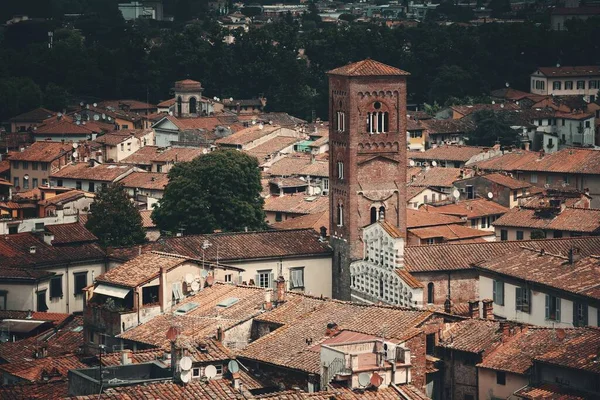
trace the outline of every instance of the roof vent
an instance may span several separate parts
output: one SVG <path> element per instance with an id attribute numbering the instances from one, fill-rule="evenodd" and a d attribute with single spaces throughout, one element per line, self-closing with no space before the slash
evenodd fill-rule
<path id="1" fill-rule="evenodd" d="M 177 309 L 174 313 L 176 315 L 184 315 L 195 309 L 200 306 L 199 305 L 199 304 L 194 302 L 190 302 L 190 303 L 183 304 L 182 306 Z"/>
<path id="2" fill-rule="evenodd" d="M 239 301 L 239 298 L 234 297 L 230 297 L 225 299 L 216 305 L 219 307 L 226 308 L 227 308 L 231 306 Z"/>
<path id="3" fill-rule="evenodd" d="M 36 246 L 30 246 L 29 251 L 30 254 L 36 254 L 37 249 Z"/>

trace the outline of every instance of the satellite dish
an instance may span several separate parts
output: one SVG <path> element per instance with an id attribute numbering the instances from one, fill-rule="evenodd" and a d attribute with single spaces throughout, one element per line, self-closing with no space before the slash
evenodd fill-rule
<path id="1" fill-rule="evenodd" d="M 77 152 L 73 152 L 72 155 L 73 158 L 77 158 L 78 157 L 78 153 Z"/>
<path id="2" fill-rule="evenodd" d="M 57 115 L 58 117 L 62 117 L 63 114 L 60 112 L 58 112 Z"/>
<path id="3" fill-rule="evenodd" d="M 97 121 L 100 119 L 99 114 L 98 116 L 97 114 L 93 116 L 93 118 L 96 122 Z"/>
<path id="4" fill-rule="evenodd" d="M 106 119 L 106 116 L 103 112 L 102 117 L 102 119 Z"/>
<path id="5" fill-rule="evenodd" d="M 208 152 L 208 151 L 205 147 L 202 151 L 203 154 L 207 154 Z"/>
<path id="6" fill-rule="evenodd" d="M 179 363 L 179 365 L 183 371 L 189 371 L 192 367 L 192 365 L 193 363 L 191 358 L 187 356 L 183 356 L 185 357 L 182 357 Z"/>
<path id="7" fill-rule="evenodd" d="M 259 128 L 261 131 L 264 127 L 262 123 L 260 125 L 259 123 Z"/>
<path id="8" fill-rule="evenodd" d="M 200 284 L 196 281 L 195 281 L 191 283 L 191 287 L 192 291 L 197 292 L 200 288 Z"/>
<path id="9" fill-rule="evenodd" d="M 238 361 L 232 360 L 228 363 L 228 369 L 230 373 L 235 373 L 239 371 L 239 366 L 237 362 Z"/>
<path id="10" fill-rule="evenodd" d="M 204 270 L 202 270 L 201 272 L 201 276 L 204 280 L 208 275 L 208 271 Z"/>
<path id="11" fill-rule="evenodd" d="M 78 143 L 74 142 L 72 145 L 72 146 L 75 150 L 78 146 Z"/>
<path id="12" fill-rule="evenodd" d="M 210 379 L 214 378 L 217 374 L 217 370 L 215 366 L 213 365 L 209 365 L 206 367 L 204 372 L 206 377 Z"/>
<path id="13" fill-rule="evenodd" d="M 507 88 L 510 86 L 509 82 L 506 82 L 505 85 Z"/>
<path id="14" fill-rule="evenodd" d="M 194 278 L 192 274 L 191 273 L 187 273 L 185 276 L 185 281 L 187 284 L 191 284 L 193 282 Z"/>
<path id="15" fill-rule="evenodd" d="M 371 378 L 369 374 L 365 372 L 363 372 L 358 375 L 358 380 L 359 384 L 361 387 L 365 387 L 369 385 L 370 381 L 370 377 Z"/>
<path id="16" fill-rule="evenodd" d="M 434 161 L 432 161 L 431 165 L 434 167 L 438 166 L 437 165 L 437 163 L 434 159 Z"/>
<path id="17" fill-rule="evenodd" d="M 81 115 L 77 114 L 75 116 L 77 121 L 81 120 Z"/>
<path id="18" fill-rule="evenodd" d="M 76 125 L 80 125 L 81 123 L 82 122 L 78 120 L 74 123 L 76 123 Z"/>
<path id="19" fill-rule="evenodd" d="M 113 120 L 112 119 L 109 115 L 108 120 L 109 121 Z"/>
<path id="20" fill-rule="evenodd" d="M 229 100 L 231 102 L 233 102 L 233 97 L 230 97 Z"/>
<path id="21" fill-rule="evenodd" d="M 410 161 L 409 159 L 409 164 L 412 168 L 413 167 L 415 166 L 415 161 L 411 159 Z"/>
<path id="22" fill-rule="evenodd" d="M 376 372 L 374 372 L 371 377 L 370 380 L 371 385 L 378 387 L 383 383 L 383 377 L 382 377 Z"/>
<path id="23" fill-rule="evenodd" d="M 184 370 L 186 371 L 182 371 L 180 375 L 180 378 L 183 383 L 187 383 L 191 380 L 191 376 L 192 372 L 189 370 Z"/>
<path id="24" fill-rule="evenodd" d="M 453 194 L 453 196 L 457 201 L 460 197 L 460 191 L 457 189 L 455 189 L 452 194 Z"/>
<path id="25" fill-rule="evenodd" d="M 487 197 L 490 199 L 494 198 L 493 197 L 493 193 L 492 192 L 488 192 Z"/>
<path id="26" fill-rule="evenodd" d="M 28 180 L 29 179 L 29 175 L 27 174 L 22 177 L 26 180 Z"/>
<path id="27" fill-rule="evenodd" d="M 93 106 L 96 107 L 97 107 L 97 103 L 93 103 Z"/>
<path id="28" fill-rule="evenodd" d="M 84 106 L 84 102 L 82 101 L 79 103 L 82 108 Z"/>

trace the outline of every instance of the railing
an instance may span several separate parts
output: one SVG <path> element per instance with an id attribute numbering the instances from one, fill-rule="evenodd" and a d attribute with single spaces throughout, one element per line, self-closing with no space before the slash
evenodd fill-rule
<path id="1" fill-rule="evenodd" d="M 336 375 L 343 373 L 351 373 L 351 369 L 347 368 L 345 359 L 340 358 L 336 358 L 327 366 L 323 366 L 323 372 L 321 376 L 321 390 L 325 390 L 328 384 L 334 379 Z"/>

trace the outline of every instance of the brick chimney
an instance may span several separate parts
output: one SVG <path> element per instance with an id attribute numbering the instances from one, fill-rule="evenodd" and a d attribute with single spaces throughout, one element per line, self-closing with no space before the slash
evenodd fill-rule
<path id="1" fill-rule="evenodd" d="M 483 318 L 486 319 L 494 319 L 493 312 L 493 300 L 489 299 L 484 299 L 483 301 L 482 299 L 483 307 Z"/>
<path id="2" fill-rule="evenodd" d="M 469 308 L 469 317 L 472 318 L 479 318 L 480 314 L 479 307 L 479 300 L 470 300 L 469 302 L 468 300 Z"/>
<path id="3" fill-rule="evenodd" d="M 222 343 L 224 339 L 224 333 L 223 328 L 219 326 L 217 329 L 216 340 Z"/>
<path id="4" fill-rule="evenodd" d="M 530 144 L 529 142 L 525 142 L 524 145 L 524 149 L 525 151 L 529 151 L 530 149 Z"/>
<path id="5" fill-rule="evenodd" d="M 336 322 L 331 322 L 327 324 L 326 332 L 326 336 L 334 336 L 338 333 L 339 329 L 339 328 Z"/>
<path id="6" fill-rule="evenodd" d="M 123 349 L 121 352 L 121 365 L 128 365 L 132 363 L 132 351 L 129 349 Z"/>
<path id="7" fill-rule="evenodd" d="M 286 282 L 283 276 L 279 276 L 277 280 L 276 281 L 276 302 L 279 304 L 285 302 L 286 292 Z"/>
<path id="8" fill-rule="evenodd" d="M 263 306 L 264 310 L 271 310 L 273 305 L 271 299 L 271 291 L 267 290 L 266 292 L 265 290 L 265 295 L 264 302 Z"/>
<path id="9" fill-rule="evenodd" d="M 500 323 L 500 327 L 502 331 L 502 341 L 503 343 L 506 342 L 511 335 L 510 325 L 507 321 L 503 321 Z"/>

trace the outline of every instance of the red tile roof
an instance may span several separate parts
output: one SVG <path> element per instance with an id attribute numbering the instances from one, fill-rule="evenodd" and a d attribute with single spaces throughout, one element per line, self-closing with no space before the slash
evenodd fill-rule
<path id="1" fill-rule="evenodd" d="M 151 215 L 153 210 L 140 210 L 140 214 L 142 218 L 142 226 L 147 229 L 150 228 L 156 228 L 156 225 L 151 218 Z"/>
<path id="2" fill-rule="evenodd" d="M 419 281 L 412 275 L 407 271 L 403 269 L 396 269 L 394 272 L 410 287 L 414 289 L 419 288 L 424 288 L 424 285 Z"/>
<path id="3" fill-rule="evenodd" d="M 268 197 L 265 201 L 263 209 L 267 212 L 283 212 L 293 214 L 306 214 L 321 213 L 329 209 L 329 200 L 328 196 L 305 196 L 302 194 L 296 194 L 294 195 L 274 196 Z"/>
<path id="4" fill-rule="evenodd" d="M 246 150 L 246 153 L 255 157 L 261 162 L 263 161 L 272 155 L 274 155 L 298 142 L 303 140 L 300 138 L 284 136 L 278 136 L 263 143 L 251 149 Z"/>
<path id="5" fill-rule="evenodd" d="M 422 120 L 421 122 L 427 130 L 429 135 L 452 133 L 465 133 L 471 131 L 474 127 L 473 123 L 465 118 L 466 119 L 454 120 L 453 119 L 441 120 L 434 119 Z"/>
<path id="6" fill-rule="evenodd" d="M 90 135 L 90 136 L 94 133 L 100 133 L 93 130 L 94 129 L 89 129 L 86 125 L 82 124 L 77 124 L 73 122 L 69 121 L 65 119 L 62 119 L 58 121 L 52 121 L 38 127 L 33 133 L 35 136 L 50 135 Z"/>
<path id="7" fill-rule="evenodd" d="M 144 146 L 121 161 L 120 163 L 125 164 L 147 165 L 151 165 L 153 161 L 162 150 L 156 146 Z"/>
<path id="8" fill-rule="evenodd" d="M 57 171 L 51 175 L 51 178 L 64 179 L 89 180 L 96 181 L 113 182 L 122 175 L 127 173 L 133 169 L 133 166 L 125 164 L 95 164 L 92 168 L 88 163 L 80 162 L 78 163 L 71 164 Z"/>
<path id="9" fill-rule="evenodd" d="M 442 160 L 449 161 L 457 161 L 466 162 L 474 156 L 484 152 L 488 149 L 484 147 L 469 146 L 449 145 L 441 145 L 429 149 L 423 152 L 412 152 L 408 153 L 409 158 L 416 160 L 434 160 L 438 161 Z"/>
<path id="10" fill-rule="evenodd" d="M 56 115 L 56 112 L 43 108 L 36 108 L 36 109 L 29 111 L 14 117 L 9 120 L 12 122 L 35 122 L 39 123 L 52 117 Z"/>
<path id="11" fill-rule="evenodd" d="M 512 103 L 497 103 L 493 104 L 483 104 L 463 105 L 459 105 L 451 106 L 450 109 L 464 116 L 466 116 L 478 111 L 485 110 L 503 111 L 504 110 L 519 110 L 520 108 L 518 104 Z"/>
<path id="12" fill-rule="evenodd" d="M 583 120 L 587 119 L 594 118 L 594 114 L 593 113 L 583 112 L 556 112 L 555 115 L 556 118 L 568 119 L 573 120 Z"/>
<path id="13" fill-rule="evenodd" d="M 152 160 L 152 161 L 157 162 L 188 162 L 204 154 L 205 149 L 195 148 L 179 148 L 173 147 L 163 151 L 156 153 Z"/>
<path id="14" fill-rule="evenodd" d="M 241 130 L 223 138 L 217 139 L 216 142 L 219 145 L 245 145 L 251 142 L 273 133 L 279 130 L 282 130 L 280 126 L 269 125 L 265 125 L 257 124 Z"/>
<path id="15" fill-rule="evenodd" d="M 159 103 L 157 106 L 162 108 L 166 107 L 170 107 L 174 105 L 175 105 L 176 101 L 175 97 L 170 99 L 166 100 Z"/>
<path id="16" fill-rule="evenodd" d="M 66 154 L 73 152 L 73 148 L 70 144 L 66 144 L 55 142 L 34 142 L 32 145 L 21 152 L 16 152 L 11 155 L 10 160 L 15 161 L 19 160 L 37 162 L 50 162 L 61 157 Z"/>
<path id="17" fill-rule="evenodd" d="M 556 365 L 577 370 L 581 370 L 595 374 L 600 374 L 600 365 L 598 362 L 598 350 L 600 347 L 600 330 L 596 327 L 590 327 L 577 330 L 577 334 L 574 335 L 561 346 L 555 347 L 540 355 L 535 357 L 535 360 L 550 364 Z"/>
<path id="18" fill-rule="evenodd" d="M 457 168 L 451 168 L 435 167 L 423 170 L 421 170 L 413 179 L 413 176 L 409 177 L 409 185 L 423 187 L 423 186 L 438 187 L 444 187 L 448 188 L 452 187 L 453 183 L 461 177 L 461 169 Z"/>
<path id="19" fill-rule="evenodd" d="M 500 215 L 510 211 L 509 209 L 493 201 L 485 199 L 475 199 L 473 200 L 466 200 L 450 204 L 437 206 L 433 205 L 425 205 L 424 208 L 431 213 L 437 213 L 462 217 L 466 217 L 467 219 L 480 218 L 485 216 Z"/>
<path id="20" fill-rule="evenodd" d="M 58 327 L 62 325 L 72 315 L 63 313 L 36 312 L 32 312 L 31 316 L 33 320 L 48 321 L 52 322 L 54 326 Z M 0 320 L 5 319 L 26 319 L 29 313 L 28 311 L 4 310 L 0 310 Z"/>
<path id="21" fill-rule="evenodd" d="M 309 175 L 315 177 L 329 177 L 329 163 L 326 161 L 312 161 L 310 156 L 298 154 L 294 154 L 283 158 L 280 160 L 272 164 L 267 173 L 272 176 L 304 176 Z"/>
<path id="22" fill-rule="evenodd" d="M 271 226 L 276 229 L 304 229 L 311 228 L 320 233 L 320 228 L 324 226 L 324 227 L 329 228 L 329 210 L 320 212 L 304 215 L 293 218 L 288 219 L 284 221 L 274 223 Z"/>
<path id="23" fill-rule="evenodd" d="M 438 346 L 446 348 L 450 350 L 455 350 L 479 354 L 491 351 L 501 343 L 502 339 L 502 331 L 500 328 L 500 323 L 497 321 L 477 319 L 469 319 L 452 324 L 450 328 L 442 332 L 442 337 L 439 342 Z"/>
<path id="24" fill-rule="evenodd" d="M 150 109 L 158 107 L 155 105 L 140 101 L 131 99 L 120 99 L 118 100 L 108 100 L 98 103 L 98 107 L 111 107 L 115 109 L 121 109 L 122 105 L 130 109 L 129 110 L 133 111 L 140 110 L 145 111 L 143 110 Z"/>
<path id="25" fill-rule="evenodd" d="M 587 396 L 567 387 L 562 387 L 558 385 L 549 383 L 545 383 L 537 385 L 530 385 L 515 392 L 515 395 L 522 399 L 541 400 L 539 399 L 548 400 L 585 400 Z"/>
<path id="26" fill-rule="evenodd" d="M 504 174 L 500 173 L 490 173 L 492 174 L 483 175 L 482 177 L 487 180 L 497 184 L 508 188 L 512 190 L 526 188 L 533 186 L 529 183 L 516 179 Z"/>
<path id="27" fill-rule="evenodd" d="M 535 209 L 523 208 L 514 208 L 510 210 L 492 224 L 496 227 L 510 227 L 577 232 L 592 234 L 600 232 L 600 210 L 596 209 L 575 208 L 567 207 L 559 213 L 543 213 L 539 212 Z"/>
<path id="28" fill-rule="evenodd" d="M 88 230 L 79 222 L 65 224 L 49 225 L 45 225 L 45 230 L 53 234 L 54 238 L 52 241 L 52 245 L 74 244 L 90 242 L 96 242 L 98 239 L 93 233 Z"/>
<path id="29" fill-rule="evenodd" d="M 405 234 L 395 225 L 386 220 L 381 221 L 380 219 L 379 223 L 381 226 L 391 237 L 396 238 L 401 238 L 405 236 Z"/>
<path id="30" fill-rule="evenodd" d="M 85 192 L 81 190 L 67 189 L 65 192 L 56 194 L 56 195 L 39 201 L 38 204 L 45 206 L 53 205 L 56 206 L 62 206 L 71 202 L 85 197 L 90 198 L 95 198 L 95 193 Z"/>
<path id="31" fill-rule="evenodd" d="M 65 379 L 56 381 L 22 384 L 0 387 L 0 397 L 4 400 L 37 400 L 60 399 L 68 397 L 68 383 Z"/>
<path id="32" fill-rule="evenodd" d="M 0 364 L 0 372 L 6 373 L 31 382 L 41 382 L 43 374 L 48 373 L 56 369 L 62 378 L 66 378 L 69 370 L 76 369 L 87 368 L 88 366 L 80 362 L 75 354 L 57 357 L 47 357 L 35 360 L 35 362 L 25 360 L 7 364 Z"/>
<path id="33" fill-rule="evenodd" d="M 93 395 L 93 400 L 137 399 L 176 400 L 178 399 L 195 400 L 244 400 L 250 397 L 248 392 L 241 393 L 231 385 L 230 381 L 226 379 L 218 379 L 205 382 L 198 380 L 193 380 L 185 385 L 178 384 L 171 381 L 116 387 L 107 389 L 100 395 Z"/>
<path id="34" fill-rule="evenodd" d="M 124 187 L 129 188 L 138 188 L 150 190 L 164 191 L 165 187 L 169 182 L 168 175 L 164 173 L 138 172 L 134 172 L 119 181 Z"/>
<path id="35" fill-rule="evenodd" d="M 411 229 L 431 226 L 435 226 L 451 224 L 462 224 L 465 222 L 458 217 L 434 212 L 429 212 L 425 210 L 406 209 L 407 219 L 407 228 Z"/>
<path id="36" fill-rule="evenodd" d="M 548 77 L 578 77 L 595 76 L 600 75 L 600 66 L 561 66 L 559 67 L 539 67 L 538 70 L 544 75 Z M 559 8 L 553 10 L 553 13 L 561 13 L 565 10 L 570 10 L 573 14 L 578 14 L 581 12 L 591 12 L 594 14 L 600 14 L 600 7 L 584 7 L 582 8 L 563 9 Z"/>
<path id="37" fill-rule="evenodd" d="M 410 73 L 388 65 L 379 62 L 371 59 L 366 59 L 361 61 L 355 62 L 329 71 L 326 73 L 332 75 L 353 76 L 408 76 Z"/>
<path id="38" fill-rule="evenodd" d="M 440 237 L 447 241 L 453 241 L 491 236 L 495 236 L 494 232 L 475 229 L 461 225 L 453 224 L 455 225 L 443 225 L 430 227 L 409 229 L 409 233 L 413 234 L 421 239 L 436 238 Z"/>

